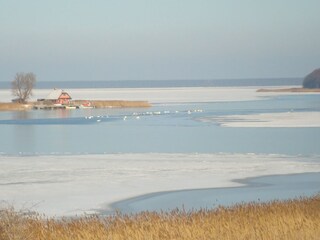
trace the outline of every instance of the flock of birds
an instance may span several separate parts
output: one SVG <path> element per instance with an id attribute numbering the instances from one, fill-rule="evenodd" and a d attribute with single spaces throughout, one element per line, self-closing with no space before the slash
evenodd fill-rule
<path id="1" fill-rule="evenodd" d="M 138 120 L 142 117 L 140 116 L 144 116 L 163 115 L 167 115 L 172 114 L 185 113 L 189 115 L 193 113 L 201 113 L 204 111 L 201 109 L 195 109 L 195 110 L 177 111 L 166 111 L 168 110 L 162 111 L 155 111 L 151 112 L 151 111 L 139 113 L 138 112 L 134 112 L 131 116 L 127 116 L 127 115 L 121 117 L 124 121 L 128 119 L 129 117 L 133 117 L 133 118 Z M 96 122 L 100 122 L 105 118 L 109 118 L 109 116 L 101 116 L 97 115 L 99 116 L 85 116 L 85 119 L 91 120 L 95 120 Z"/>

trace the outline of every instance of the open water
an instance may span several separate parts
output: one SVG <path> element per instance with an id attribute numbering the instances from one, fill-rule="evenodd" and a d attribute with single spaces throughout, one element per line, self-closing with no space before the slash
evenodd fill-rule
<path id="1" fill-rule="evenodd" d="M 320 100 L 319 95 L 301 95 L 297 96 L 280 96 L 263 100 L 239 102 L 199 103 L 164 105 L 156 105 L 150 108 L 130 109 L 86 109 L 43 111 L 35 110 L 24 112 L 0 112 L 0 151 L 2 155 L 44 155 L 125 153 L 147 153 L 151 152 L 168 153 L 217 153 L 221 152 L 228 153 L 263 153 L 296 155 L 300 154 L 305 155 L 320 154 L 319 142 L 320 138 L 320 128 L 225 128 L 213 123 L 206 123 L 199 121 L 200 118 L 238 114 L 275 113 L 282 112 L 299 112 L 320 111 Z"/>

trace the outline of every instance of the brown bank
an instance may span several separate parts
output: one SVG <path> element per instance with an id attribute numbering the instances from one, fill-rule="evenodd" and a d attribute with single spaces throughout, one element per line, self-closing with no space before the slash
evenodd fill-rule
<path id="1" fill-rule="evenodd" d="M 56 106 L 52 104 L 46 105 L 41 105 L 41 106 L 48 107 L 44 109 L 66 108 L 72 106 L 76 107 L 77 108 L 84 102 L 90 102 L 90 106 L 93 108 L 140 108 L 151 107 L 150 103 L 146 101 L 136 101 L 114 100 L 76 100 L 69 104 L 71 105 L 66 105 Z M 34 108 L 41 109 L 39 104 L 38 102 L 29 102 L 25 104 L 17 103 L 4 102 L 0 102 L 0 111 L 24 111 L 34 109 Z"/>
<path id="2" fill-rule="evenodd" d="M 303 92 L 301 93 L 308 92 L 320 92 L 320 88 L 312 88 L 314 89 L 310 88 L 285 88 L 283 89 L 258 89 L 257 92 L 296 92 L 298 93 Z"/>
<path id="3" fill-rule="evenodd" d="M 26 104 L 16 103 L 0 102 L 0 111 L 22 111 L 29 110 L 33 108 L 33 104 L 32 103 Z"/>

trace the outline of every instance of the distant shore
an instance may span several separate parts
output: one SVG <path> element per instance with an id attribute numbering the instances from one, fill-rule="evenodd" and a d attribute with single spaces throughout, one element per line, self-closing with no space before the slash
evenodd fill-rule
<path id="1" fill-rule="evenodd" d="M 95 108 L 140 108 L 151 107 L 150 103 L 146 101 L 136 101 L 114 100 L 76 100 L 72 102 L 72 104 L 79 105 L 83 102 L 88 101 L 90 102 L 92 107 Z M 0 102 L 0 111 L 25 111 L 30 110 L 36 107 L 37 106 L 39 106 L 38 102 L 29 102 L 24 104 L 20 103 L 4 102 Z"/>
<path id="2" fill-rule="evenodd" d="M 320 88 L 308 89 L 310 88 L 282 88 L 284 89 L 278 88 L 280 89 L 258 89 L 257 92 L 320 92 Z"/>
<path id="3" fill-rule="evenodd" d="M 71 95 L 75 102 L 87 99 L 95 103 L 97 108 L 120 107 L 149 107 L 155 104 L 172 104 L 220 102 L 241 101 L 250 101 L 261 100 L 261 97 L 272 97 L 276 95 L 284 95 L 301 93 L 308 94 L 320 94 L 320 89 L 304 89 L 297 86 L 293 88 L 285 87 L 270 86 L 259 90 L 257 87 L 211 87 L 157 88 L 133 88 L 79 89 L 71 89 L 67 91 Z M 0 111 L 20 111 L 34 108 L 32 104 L 38 99 L 41 99 L 52 91 L 51 89 L 35 89 L 29 104 L 26 105 L 13 103 L 9 102 L 12 97 L 10 91 L 0 89 Z M 119 99 L 125 100 L 120 102 Z"/>

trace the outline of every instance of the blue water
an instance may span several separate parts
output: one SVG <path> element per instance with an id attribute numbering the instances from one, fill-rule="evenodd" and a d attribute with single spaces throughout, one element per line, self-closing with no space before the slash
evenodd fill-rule
<path id="1" fill-rule="evenodd" d="M 214 103 L 199 103 L 163 106 L 157 105 L 150 108 L 128 109 L 88 109 L 66 110 L 35 110 L 24 112 L 0 112 L 0 152 L 4 155 L 37 155 L 60 154 L 92 154 L 115 153 L 147 153 L 151 152 L 180 153 L 216 153 L 220 152 L 231 153 L 274 153 L 294 155 L 305 155 L 320 154 L 319 142 L 320 138 L 320 128 L 225 128 L 213 123 L 202 123 L 198 118 L 236 114 L 247 114 L 281 112 L 291 112 L 320 111 L 320 95 L 294 95 L 292 96 L 280 96 L 257 101 Z"/>
<path id="2" fill-rule="evenodd" d="M 112 205 L 113 210 L 119 210 L 123 213 L 136 213 L 142 211 L 169 211 L 177 209 L 175 208 L 183 209 L 187 211 L 203 209 L 211 209 L 220 206 L 230 206 L 238 203 L 259 202 L 265 202 L 275 200 L 284 200 L 302 197 L 309 197 L 320 193 L 320 173 L 306 173 L 302 174 L 278 175 L 251 178 L 234 181 L 239 182 L 246 185 L 239 187 L 222 188 L 204 189 L 197 189 L 155 193 L 145 195 L 117 202 Z M 101 209 L 100 214 L 107 214 L 111 211 Z"/>

